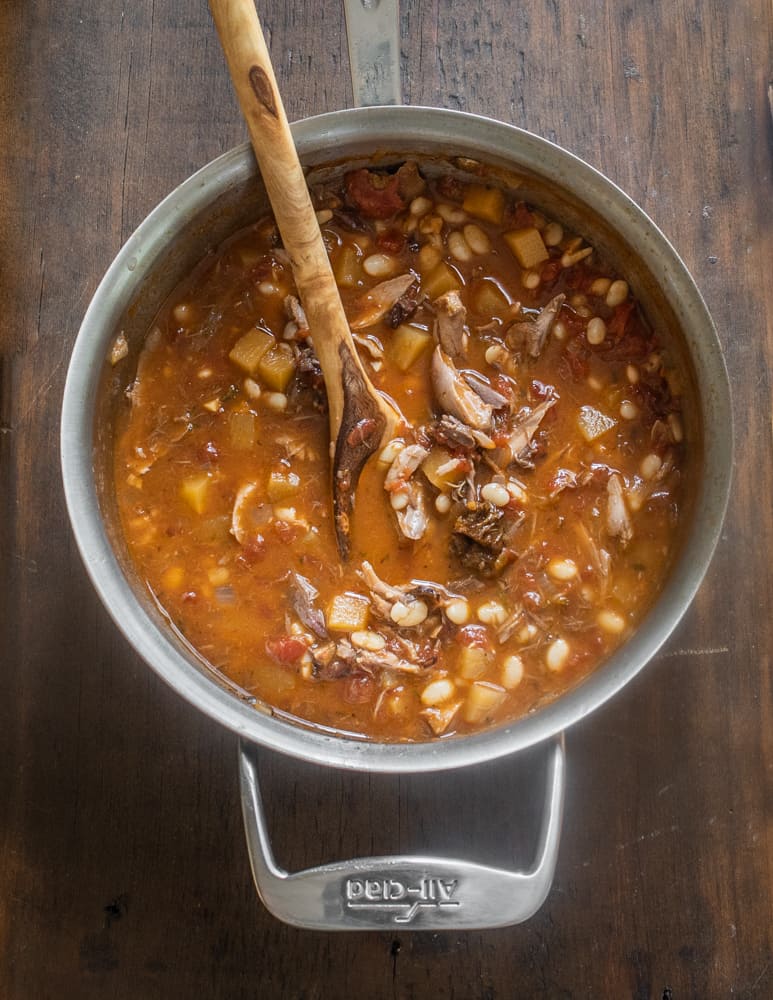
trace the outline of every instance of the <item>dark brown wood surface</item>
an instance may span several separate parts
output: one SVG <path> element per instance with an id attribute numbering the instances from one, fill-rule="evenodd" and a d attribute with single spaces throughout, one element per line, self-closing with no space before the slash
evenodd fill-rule
<path id="1" fill-rule="evenodd" d="M 69 532 L 58 469 L 58 416 L 68 357 L 87 303 L 114 253 L 157 201 L 190 173 L 245 137 L 204 0 L 137 0 L 132 4 L 1 0 L 0 15 L 0 331 L 2 346 L 0 452 L 0 998 L 443 998 L 579 997 L 694 998 L 773 996 L 773 716 L 771 705 L 773 538 L 770 375 L 773 346 L 773 130 L 767 92 L 773 69 L 769 0 L 656 0 L 578 4 L 559 0 L 404 0 L 402 20 L 405 101 L 486 113 L 549 137 L 590 161 L 623 187 L 670 236 L 700 285 L 716 320 L 733 383 L 737 444 L 734 494 L 719 551 L 695 604 L 661 656 L 616 699 L 568 734 L 569 776 L 563 842 L 554 886 L 542 911 L 526 925 L 491 932 L 334 935 L 293 930 L 268 916 L 252 889 L 241 825 L 234 737 L 183 703 L 131 652 L 92 593 Z M 457 775 L 408 779 L 340 775 L 269 756 L 262 771 L 279 859 L 290 867 L 371 851 L 444 849 L 508 863 L 528 855 L 537 757 Z M 259 3 L 290 119 L 343 107 L 352 102 L 340 3 Z"/>

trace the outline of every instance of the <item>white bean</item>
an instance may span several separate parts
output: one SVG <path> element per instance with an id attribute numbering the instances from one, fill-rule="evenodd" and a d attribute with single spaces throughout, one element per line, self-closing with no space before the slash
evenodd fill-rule
<path id="1" fill-rule="evenodd" d="M 610 308 L 614 308 L 620 305 L 627 299 L 629 292 L 629 287 L 626 281 L 619 279 L 611 283 L 605 299 L 606 303 Z"/>
<path id="2" fill-rule="evenodd" d="M 589 320 L 586 330 L 586 336 L 589 343 L 595 346 L 600 345 L 605 339 L 607 331 L 606 324 L 602 318 L 595 316 Z"/>
<path id="3" fill-rule="evenodd" d="M 621 615 L 614 611 L 608 609 L 604 609 L 598 613 L 596 621 L 599 627 L 604 631 L 611 634 L 619 635 L 626 629 L 626 621 Z"/>
<path id="4" fill-rule="evenodd" d="M 398 511 L 403 510 L 408 506 L 409 498 L 408 493 L 404 490 L 397 490 L 391 494 L 390 501 L 393 510 Z"/>
<path id="5" fill-rule="evenodd" d="M 506 487 L 511 498 L 522 504 L 527 503 L 527 494 L 523 487 L 517 482 L 513 480 L 509 480 Z"/>
<path id="6" fill-rule="evenodd" d="M 359 630 L 351 633 L 351 641 L 354 646 L 373 652 L 377 652 L 383 650 L 386 645 L 386 639 L 380 634 L 370 630 Z"/>
<path id="7" fill-rule="evenodd" d="M 477 618 L 483 624 L 497 626 L 502 625 L 505 621 L 507 617 L 507 612 L 503 605 L 497 601 L 491 600 L 480 605 L 477 610 Z"/>
<path id="8" fill-rule="evenodd" d="M 632 420 L 638 416 L 639 412 L 638 407 L 632 402 L 624 399 L 620 406 L 620 414 L 623 419 Z"/>
<path id="9" fill-rule="evenodd" d="M 541 278 L 539 273 L 534 271 L 527 271 L 523 273 L 521 280 L 524 287 L 530 290 L 534 290 L 541 284 Z"/>
<path id="10" fill-rule="evenodd" d="M 286 410 L 288 402 L 287 397 L 284 393 L 278 392 L 270 392 L 263 395 L 263 399 L 268 407 L 276 412 L 282 412 Z"/>
<path id="11" fill-rule="evenodd" d="M 428 612 L 427 606 L 421 599 L 408 604 L 399 601 L 394 604 L 390 611 L 390 616 L 393 622 L 401 627 L 412 627 L 422 623 L 427 618 Z"/>
<path id="12" fill-rule="evenodd" d="M 575 578 L 578 574 L 578 568 L 576 564 L 572 559 L 555 557 L 548 562 L 547 571 L 555 580 L 566 582 Z"/>
<path id="13" fill-rule="evenodd" d="M 178 324 L 187 325 L 194 320 L 194 311 L 191 305 L 187 303 L 178 303 L 173 310 L 173 317 Z"/>
<path id="14" fill-rule="evenodd" d="M 448 513 L 451 507 L 451 499 L 445 494 L 439 494 L 435 500 L 435 507 L 438 512 L 442 514 Z"/>
<path id="15" fill-rule="evenodd" d="M 564 236 L 563 226 L 554 221 L 546 225 L 542 233 L 543 242 L 549 247 L 556 246 L 560 244 Z"/>
<path id="16" fill-rule="evenodd" d="M 464 226 L 463 233 L 468 244 L 475 254 L 484 254 L 489 252 L 491 248 L 491 244 L 488 236 L 482 228 L 474 223 L 471 223 Z"/>
<path id="17" fill-rule="evenodd" d="M 640 463 L 640 471 L 642 476 L 645 480 L 649 480 L 653 479 L 660 469 L 662 465 L 662 459 L 654 452 L 645 456 Z"/>
<path id="18" fill-rule="evenodd" d="M 454 231 L 448 235 L 448 246 L 449 252 L 454 259 L 460 262 L 467 262 L 472 259 L 472 251 L 467 241 L 462 233 L 458 231 Z"/>
<path id="19" fill-rule="evenodd" d="M 446 701 L 453 696 L 455 690 L 455 686 L 451 680 L 447 678 L 442 678 L 432 682 L 425 687 L 421 694 L 421 700 L 424 705 L 433 706 Z"/>
<path id="20" fill-rule="evenodd" d="M 468 601 L 462 598 L 458 598 L 450 601 L 445 607 L 445 614 L 449 621 L 456 625 L 464 625 L 469 621 L 470 613 L 470 609 Z"/>
<path id="21" fill-rule="evenodd" d="M 514 689 L 521 683 L 524 673 L 524 667 L 523 662 L 520 656 L 516 654 L 511 654 L 505 658 L 502 669 L 502 683 L 504 687 L 510 690 Z"/>
<path id="22" fill-rule="evenodd" d="M 553 324 L 552 329 L 552 335 L 556 340 L 561 341 L 565 340 L 568 334 L 568 330 L 564 322 L 560 320 L 556 320 Z"/>
<path id="23" fill-rule="evenodd" d="M 481 498 L 497 507 L 504 507 L 510 502 L 511 498 L 510 494 L 505 486 L 494 482 L 490 482 L 483 486 L 481 490 Z"/>
<path id="24" fill-rule="evenodd" d="M 389 276 L 395 271 L 398 262 L 395 258 L 389 255 L 380 253 L 375 253 L 365 258 L 362 265 L 363 269 L 368 276 L 381 278 Z"/>
<path id="25" fill-rule="evenodd" d="M 382 450 L 379 455 L 379 462 L 390 466 L 399 453 L 405 447 L 405 443 L 400 438 L 395 438 L 388 442 L 386 446 Z"/>
<path id="26" fill-rule="evenodd" d="M 565 666 L 569 656 L 570 648 L 567 642 L 562 638 L 558 638 L 551 643 L 546 652 L 546 662 L 548 669 L 554 672 L 560 672 Z"/>
<path id="27" fill-rule="evenodd" d="M 435 207 L 438 214 L 447 222 L 451 224 L 458 224 L 464 221 L 467 217 L 466 213 L 460 208 L 444 203 L 440 203 Z"/>
<path id="28" fill-rule="evenodd" d="M 681 420 L 678 414 L 673 412 L 668 415 L 667 420 L 672 437 L 675 443 L 680 443 L 683 439 L 683 429 Z"/>
<path id="29" fill-rule="evenodd" d="M 410 205 L 410 214 L 417 217 L 424 215 L 432 208 L 432 204 L 431 200 L 423 196 L 419 196 L 414 198 Z"/>

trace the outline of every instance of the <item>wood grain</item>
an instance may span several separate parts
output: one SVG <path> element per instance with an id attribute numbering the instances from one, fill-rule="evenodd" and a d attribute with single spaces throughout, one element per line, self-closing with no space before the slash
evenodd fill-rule
<path id="1" fill-rule="evenodd" d="M 723 537 L 705 585 L 678 632 L 647 670 L 614 700 L 568 734 L 569 784 L 563 842 L 555 885 L 542 911 L 526 925 L 490 933 L 313 935 L 280 925 L 264 911 L 251 886 L 239 812 L 234 739 L 168 690 L 129 650 L 94 597 L 69 534 L 57 467 L 58 413 L 69 352 L 88 301 L 113 254 L 155 203 L 195 168 L 245 138 L 205 0 L 138 0 L 133 5 L 8 0 L 0 6 L 0 335 L 2 346 L 0 445 L 0 996 L 10 998 L 256 998 L 509 998 L 513 997 L 762 998 L 773 995 L 773 724 L 771 678 L 773 639 L 771 384 L 773 360 L 772 198 L 773 133 L 766 92 L 773 72 L 770 8 L 766 0 L 571 4 L 553 0 L 407 1 L 402 4 L 403 88 L 409 102 L 459 107 L 530 128 L 580 154 L 625 188 L 670 236 L 698 281 L 717 323 L 735 390 L 736 488 Z M 540 759 L 538 754 L 453 776 L 394 779 L 329 773 L 267 755 L 262 770 L 278 855 L 291 868 L 349 853 L 430 847 L 512 862 L 529 856 Z M 311 5 L 264 0 L 260 12 L 290 119 L 334 109 L 351 102 L 341 8 L 330 0 Z"/>

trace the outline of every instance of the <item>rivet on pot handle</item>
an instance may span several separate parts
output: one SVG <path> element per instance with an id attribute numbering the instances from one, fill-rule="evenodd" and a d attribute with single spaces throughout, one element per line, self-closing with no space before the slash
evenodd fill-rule
<path id="1" fill-rule="evenodd" d="M 401 104 L 399 17 L 399 0 L 344 0 L 350 65 L 355 106 L 361 107 Z"/>
<path id="2" fill-rule="evenodd" d="M 506 926 L 527 920 L 540 908 L 550 889 L 556 863 L 560 836 L 565 780 L 564 734 L 553 740 L 547 775 L 547 786 L 535 865 L 527 872 L 514 872 L 457 859 L 415 856 L 389 856 L 352 859 L 289 874 L 277 866 L 272 852 L 258 784 L 256 747 L 243 741 L 240 746 L 240 779 L 244 822 L 252 870 L 257 890 L 266 907 L 280 920 L 299 927 L 321 930 L 455 930 Z"/>

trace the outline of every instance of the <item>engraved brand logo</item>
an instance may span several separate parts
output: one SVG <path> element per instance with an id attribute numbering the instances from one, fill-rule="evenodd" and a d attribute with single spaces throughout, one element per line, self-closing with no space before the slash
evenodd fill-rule
<path id="1" fill-rule="evenodd" d="M 344 883 L 344 907 L 349 910 L 373 910 L 394 911 L 394 923 L 410 923 L 421 908 L 444 908 L 461 906 L 461 901 L 453 898 L 458 886 L 458 880 L 424 876 L 416 885 L 392 878 L 347 878 Z"/>

